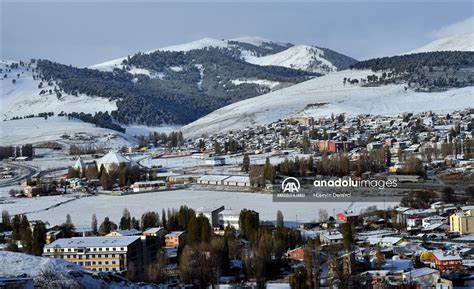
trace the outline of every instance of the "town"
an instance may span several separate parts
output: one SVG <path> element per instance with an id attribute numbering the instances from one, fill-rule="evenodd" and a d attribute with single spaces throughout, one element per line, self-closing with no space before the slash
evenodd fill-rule
<path id="1" fill-rule="evenodd" d="M 302 116 L 283 120 L 264 126 L 186 140 L 181 133 L 154 133 L 139 138 L 138 145 L 115 149 L 92 145 L 95 140 L 79 135 L 63 136 L 65 140 L 80 137 L 83 143 L 66 146 L 61 142 L 2 147 L 2 188 L 11 188 L 1 202 L 14 210 L 3 209 L 1 228 L 2 249 L 69 261 L 91 272 L 122 276 L 131 281 L 164 284 L 173 287 L 188 284 L 201 288 L 216 284 L 236 286 L 285 286 L 295 288 L 448 288 L 474 286 L 473 270 L 474 262 L 474 171 L 473 110 L 441 113 L 429 112 L 388 116 L 363 115 L 351 118 L 342 114 L 320 119 Z M 150 211 L 134 216 L 125 208 L 121 217 L 116 219 L 106 216 L 99 220 L 95 214 L 81 213 L 90 225 L 75 226 L 69 213 L 62 222 L 29 218 L 27 213 L 15 210 L 15 202 L 61 196 L 69 198 L 46 209 L 105 195 L 114 198 L 149 196 L 157 194 L 172 195 L 184 190 L 193 190 L 193 194 L 208 191 L 264 195 L 281 193 L 283 180 L 289 177 L 298 178 L 303 193 L 339 192 L 337 188 L 313 187 L 315 179 L 322 183 L 339 178 L 392 181 L 398 185 L 393 188 L 351 188 L 361 193 L 358 198 L 346 202 L 371 202 L 375 199 L 390 198 L 392 205 L 382 208 L 371 205 L 357 211 L 347 204 L 345 209 L 318 208 L 307 212 L 311 219 L 294 222 L 279 211 L 272 217 L 262 218 L 259 205 L 248 202 L 245 209 L 237 210 L 221 205 L 202 207 L 186 206 Z M 31 277 L 9 278 L 12 283 L 29 284 Z"/>

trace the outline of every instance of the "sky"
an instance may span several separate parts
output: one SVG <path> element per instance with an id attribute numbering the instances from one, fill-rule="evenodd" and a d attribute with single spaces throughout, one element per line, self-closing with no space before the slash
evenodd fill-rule
<path id="1" fill-rule="evenodd" d="M 360 60 L 403 53 L 422 46 L 451 29 L 453 24 L 474 16 L 474 5 L 472 1 L 458 2 L 361 1 L 298 2 L 268 1 L 255 3 L 242 1 L 186 2 L 182 1 L 164 2 L 147 1 L 121 2 L 68 1 L 60 2 L 2 0 L 1 20 L 2 59 L 28 60 L 32 58 L 43 58 L 77 66 L 87 66 L 135 53 L 187 42 L 206 37 L 225 39 L 247 36 L 258 36 L 274 40 L 299 44 L 309 44 L 329 48 Z"/>

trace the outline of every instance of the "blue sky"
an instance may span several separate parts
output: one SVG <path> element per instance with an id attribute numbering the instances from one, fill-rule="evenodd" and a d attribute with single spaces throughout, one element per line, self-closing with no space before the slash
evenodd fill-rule
<path id="1" fill-rule="evenodd" d="M 311 44 L 332 49 L 359 59 L 403 53 L 423 45 L 435 38 L 437 31 L 449 25 L 474 16 L 473 2 L 387 2 L 373 1 L 357 2 L 353 1 L 339 2 L 261 2 L 257 3 L 224 1 L 192 3 L 186 2 L 122 2 L 118 3 L 85 1 L 63 2 L 2 2 L 2 59 L 17 59 L 44 58 L 72 65 L 85 66 L 124 56 L 133 53 L 196 40 L 203 37 L 230 38 L 245 36 L 259 36 L 275 40 L 300 44 Z"/>

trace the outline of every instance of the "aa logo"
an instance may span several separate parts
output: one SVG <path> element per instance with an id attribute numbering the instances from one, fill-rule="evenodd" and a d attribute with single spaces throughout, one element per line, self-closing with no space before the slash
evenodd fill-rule
<path id="1" fill-rule="evenodd" d="M 296 178 L 292 177 L 289 177 L 284 179 L 281 186 L 282 186 L 282 188 L 283 192 L 296 193 L 298 193 L 300 188 L 300 184 L 299 182 Z"/>

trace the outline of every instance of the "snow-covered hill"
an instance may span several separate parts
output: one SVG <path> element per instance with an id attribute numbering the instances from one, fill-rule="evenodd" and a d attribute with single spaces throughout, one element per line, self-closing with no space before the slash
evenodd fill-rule
<path id="1" fill-rule="evenodd" d="M 0 86 L 1 96 L 0 100 L 1 106 L 1 120 L 10 119 L 14 117 L 23 117 L 27 115 L 49 112 L 54 112 L 56 115 L 62 111 L 66 113 L 75 112 L 94 113 L 100 111 L 111 111 L 117 109 L 115 102 L 106 99 L 81 95 L 76 96 L 63 93 L 59 96 L 53 90 L 58 86 L 54 83 L 49 84 L 37 78 L 33 80 L 33 74 L 32 69 L 35 67 L 20 66 L 17 68 L 10 68 L 11 64 L 19 62 L 13 61 L 0 61 Z M 38 87 L 42 83 L 41 88 Z"/>
<path id="2" fill-rule="evenodd" d="M 444 51 L 474 51 L 474 32 L 469 33 L 453 35 L 441 38 L 433 41 L 419 48 L 412 50 L 406 54 L 415 53 L 425 52 Z"/>
<path id="3" fill-rule="evenodd" d="M 280 66 L 325 74 L 335 71 L 337 71 L 337 67 L 334 65 L 326 58 L 323 50 L 314 46 L 302 45 L 298 45 L 289 48 L 281 52 L 261 57 L 248 57 L 246 60 L 251 63 L 255 64 L 268 66 L 269 65 Z"/>
<path id="4" fill-rule="evenodd" d="M 198 50 L 210 47 L 217 48 L 225 48 L 240 51 L 240 57 L 247 62 L 259 65 L 272 65 L 304 70 L 311 72 L 327 73 L 338 70 L 341 66 L 342 62 L 332 58 L 335 57 L 346 57 L 333 52 L 331 56 L 326 53 L 327 49 L 323 49 L 307 45 L 299 45 L 295 46 L 290 43 L 286 43 L 278 42 L 259 37 L 242 37 L 227 40 L 211 38 L 205 38 L 187 43 L 165 47 L 146 52 L 149 53 L 156 51 L 179 51 L 186 52 L 192 50 Z M 104 71 L 111 71 L 115 68 L 122 68 L 121 62 L 126 59 L 125 57 L 108 61 L 91 66 L 88 68 Z M 263 55 L 255 50 L 264 50 L 264 55 Z M 354 61 L 347 57 L 346 61 Z"/>
<path id="5" fill-rule="evenodd" d="M 4 252 L 0 252 L 0 276 L 5 277 L 14 277 L 25 274 L 34 279 L 35 286 L 39 286 L 42 288 L 114 288 L 158 288 L 158 286 L 153 285 L 133 283 L 121 277 L 115 277 L 106 273 L 94 273 L 84 269 L 72 263 L 58 259 L 43 257 L 39 257 L 22 253 Z"/>
<path id="6" fill-rule="evenodd" d="M 392 85 L 376 87 L 363 87 L 355 85 L 343 84 L 343 78 L 359 79 L 373 73 L 372 71 L 356 70 L 345 70 L 310 80 L 296 85 L 267 94 L 228 105 L 180 129 L 188 137 L 196 137 L 204 134 L 208 135 L 217 132 L 266 124 L 295 115 L 303 115 L 317 117 L 343 113 L 350 115 L 366 114 L 396 114 L 404 112 L 431 111 L 440 111 L 458 109 L 471 106 L 474 101 L 474 95 L 471 87 L 450 90 L 443 92 L 429 93 L 415 92 L 409 89 L 406 92 L 403 85 Z"/>

